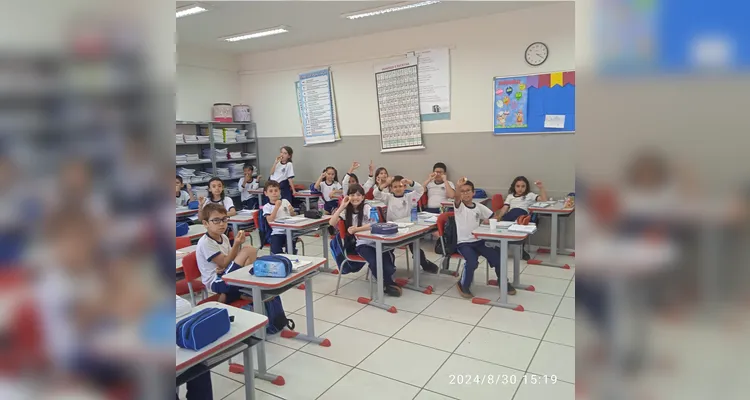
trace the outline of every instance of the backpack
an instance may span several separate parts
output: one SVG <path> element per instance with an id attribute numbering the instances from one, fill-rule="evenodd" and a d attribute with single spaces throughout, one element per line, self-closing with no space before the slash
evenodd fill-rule
<path id="1" fill-rule="evenodd" d="M 330 246 L 331 253 L 334 257 L 338 267 L 342 274 L 346 274 L 352 272 L 357 272 L 361 270 L 366 263 L 360 262 L 347 261 L 344 252 L 344 245 L 339 235 L 331 236 Z M 353 243 L 351 243 L 348 248 L 354 248 Z"/>
<path id="2" fill-rule="evenodd" d="M 260 240 L 260 248 L 262 248 L 268 244 L 270 244 L 271 235 L 272 233 L 272 229 L 266 218 L 262 213 L 262 209 L 258 211 L 260 214 L 258 217 L 258 232 Z"/>
<path id="3" fill-rule="evenodd" d="M 268 318 L 269 323 L 266 327 L 266 334 L 275 334 L 281 332 L 285 327 L 293 331 L 295 327 L 295 324 L 293 320 L 287 318 L 284 310 L 280 296 L 276 296 L 271 299 L 264 302 L 265 309 L 265 313 Z M 248 309 L 249 311 L 253 311 L 253 304 L 249 304 L 242 309 Z"/>
<path id="4" fill-rule="evenodd" d="M 488 197 L 486 192 L 484 189 L 478 188 L 476 190 L 475 188 L 475 193 L 473 197 L 474 198 L 486 198 Z"/>
<path id="5" fill-rule="evenodd" d="M 435 247 L 435 252 L 438 254 L 446 254 L 449 256 L 453 254 L 457 251 L 457 229 L 455 219 L 455 217 L 451 216 L 446 219 L 445 227 L 442 239 L 437 241 Z M 445 249 L 443 249 L 443 243 L 445 243 Z M 446 259 L 450 259 L 447 256 Z"/>

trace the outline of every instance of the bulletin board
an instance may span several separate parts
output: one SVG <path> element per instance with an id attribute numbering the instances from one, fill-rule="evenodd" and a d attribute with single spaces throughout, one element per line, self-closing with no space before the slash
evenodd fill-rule
<path id="1" fill-rule="evenodd" d="M 493 97 L 493 123 L 495 135 L 512 134 L 523 134 L 569 132 L 575 132 L 575 70 L 542 74 L 510 77 L 495 77 L 493 81 L 494 92 Z"/>

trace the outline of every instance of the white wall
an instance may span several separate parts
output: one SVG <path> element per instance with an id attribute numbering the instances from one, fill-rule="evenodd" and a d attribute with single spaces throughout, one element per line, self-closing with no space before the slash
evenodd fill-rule
<path id="1" fill-rule="evenodd" d="M 235 55 L 207 50 L 178 46 L 177 51 L 176 114 L 177 120 L 211 120 L 211 108 L 214 103 L 221 102 L 236 104 L 240 102 L 239 71 L 239 59 Z"/>
<path id="2" fill-rule="evenodd" d="M 481 17 L 423 26 L 268 52 L 242 55 L 240 62 L 241 100 L 252 106 L 260 137 L 301 137 L 294 84 L 298 74 L 316 67 L 328 66 L 332 69 L 340 127 L 343 136 L 379 135 L 379 128 L 373 66 L 387 59 L 402 56 L 405 52 L 434 47 L 449 47 L 451 60 L 451 120 L 423 123 L 423 133 L 463 133 L 492 131 L 492 77 L 575 69 L 575 45 L 574 2 L 568 2 Z M 523 57 L 526 47 L 534 41 L 544 41 L 549 47 L 550 57 L 541 67 L 529 67 Z"/>

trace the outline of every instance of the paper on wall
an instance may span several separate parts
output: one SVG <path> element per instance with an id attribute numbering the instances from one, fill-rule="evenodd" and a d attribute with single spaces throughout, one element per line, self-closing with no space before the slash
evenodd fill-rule
<path id="1" fill-rule="evenodd" d="M 545 115 L 545 119 L 544 126 L 546 128 L 560 128 L 560 129 L 564 128 L 565 122 L 565 115 Z"/>

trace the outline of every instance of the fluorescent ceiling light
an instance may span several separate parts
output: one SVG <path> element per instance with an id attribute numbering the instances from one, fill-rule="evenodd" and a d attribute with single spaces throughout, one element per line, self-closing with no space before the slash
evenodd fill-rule
<path id="1" fill-rule="evenodd" d="M 179 18 L 204 12 L 209 10 L 208 8 L 201 4 L 195 3 L 185 6 L 181 7 L 176 10 L 176 18 Z"/>
<path id="2" fill-rule="evenodd" d="M 283 25 L 277 27 L 265 29 L 260 31 L 238 34 L 226 37 L 221 38 L 218 40 L 225 40 L 223 41 L 233 42 L 257 38 L 279 34 L 289 32 L 288 27 Z"/>
<path id="3" fill-rule="evenodd" d="M 355 13 L 345 14 L 342 17 L 352 20 L 385 14 L 392 12 L 401 11 L 415 8 L 439 3 L 439 0 L 425 0 L 427 1 L 411 2 L 401 3 L 389 6 L 360 11 Z"/>

